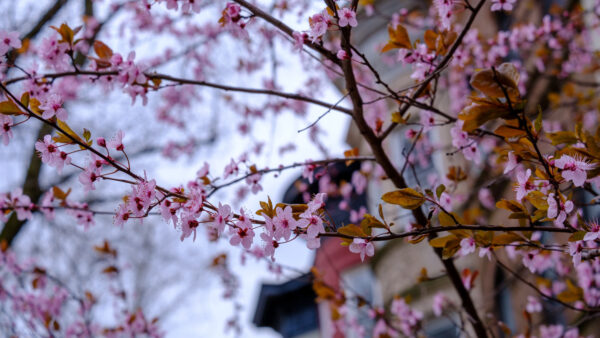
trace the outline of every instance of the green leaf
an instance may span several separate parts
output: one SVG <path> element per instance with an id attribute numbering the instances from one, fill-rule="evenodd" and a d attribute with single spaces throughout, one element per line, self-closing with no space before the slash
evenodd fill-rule
<path id="1" fill-rule="evenodd" d="M 83 136 L 87 142 L 89 142 L 91 137 L 91 133 L 88 129 L 84 128 Z"/>
<path id="2" fill-rule="evenodd" d="M 578 140 L 575 134 L 576 133 L 565 131 L 557 131 L 559 132 L 547 133 L 548 138 L 552 141 L 552 145 L 569 144 L 574 144 L 578 142 Z"/>
<path id="3" fill-rule="evenodd" d="M 351 224 L 341 227 L 336 231 L 341 234 L 346 235 L 354 237 L 367 237 L 367 235 L 363 230 L 362 228 L 358 226 L 353 224 Z"/>
<path id="4" fill-rule="evenodd" d="M 449 242 L 454 240 L 458 240 L 458 238 L 454 235 L 446 235 L 448 236 L 433 238 L 435 239 L 430 240 L 429 243 L 432 247 L 438 248 L 442 248 L 446 246 Z"/>
<path id="5" fill-rule="evenodd" d="M 514 212 L 521 212 L 525 211 L 525 208 L 519 203 L 517 201 L 509 200 L 502 199 L 496 203 L 496 207 L 499 208 Z"/>
<path id="6" fill-rule="evenodd" d="M 584 231 L 579 231 L 574 233 L 569 237 L 568 241 L 571 242 L 583 240 L 583 239 L 586 234 L 586 232 Z"/>
<path id="7" fill-rule="evenodd" d="M 513 103 L 520 97 L 520 95 L 518 87 L 519 73 L 514 65 L 507 63 L 503 63 L 494 70 L 492 69 L 486 69 L 476 72 L 472 77 L 470 83 L 472 86 L 491 98 L 505 98 L 505 90 Z"/>
<path id="8" fill-rule="evenodd" d="M 0 102 L 0 114 L 9 115 L 17 115 L 26 114 L 20 110 L 17 104 L 12 101 L 8 100 L 6 101 Z"/>
<path id="9" fill-rule="evenodd" d="M 523 242 L 523 238 L 515 233 L 511 232 L 507 232 L 509 233 L 503 233 L 499 235 L 494 237 L 492 241 L 492 244 L 497 245 L 506 245 L 510 244 L 514 242 Z"/>
<path id="10" fill-rule="evenodd" d="M 445 185 L 441 184 L 436 188 L 436 194 L 438 198 L 439 199 L 441 195 L 446 189 Z"/>
<path id="11" fill-rule="evenodd" d="M 25 107 L 28 107 L 29 105 L 30 97 L 29 92 L 26 92 L 22 94 L 20 101 Z"/>
<path id="12" fill-rule="evenodd" d="M 547 210 L 548 208 L 548 204 L 545 196 L 546 195 L 539 191 L 532 191 L 527 194 L 527 199 L 533 206 L 539 210 Z"/>
<path id="13" fill-rule="evenodd" d="M 438 217 L 441 226 L 452 226 L 456 225 L 456 223 L 450 215 L 442 211 L 441 210 Z"/>
<path id="14" fill-rule="evenodd" d="M 536 119 L 534 123 L 534 127 L 536 132 L 539 133 L 542 129 L 542 111 L 541 106 L 538 105 L 538 114 Z"/>
<path id="15" fill-rule="evenodd" d="M 583 290 L 579 287 L 575 285 L 570 281 L 572 280 L 567 279 L 566 281 L 567 287 L 564 291 L 557 295 L 557 298 L 561 301 L 567 303 L 571 303 L 582 299 L 583 295 Z"/>
<path id="16" fill-rule="evenodd" d="M 381 197 L 383 201 L 392 204 L 400 205 L 402 207 L 406 209 L 415 209 L 419 207 L 426 201 L 425 196 L 411 188 L 402 189 L 386 193 Z"/>

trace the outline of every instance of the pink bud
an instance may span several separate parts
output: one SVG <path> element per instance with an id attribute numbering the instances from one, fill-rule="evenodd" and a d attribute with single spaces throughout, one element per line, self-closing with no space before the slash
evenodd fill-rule
<path id="1" fill-rule="evenodd" d="M 350 59 L 349 58 L 349 57 L 345 50 L 340 49 L 337 53 L 337 57 L 342 60 Z"/>
<path id="2" fill-rule="evenodd" d="M 102 137 L 98 137 L 96 141 L 97 144 L 101 147 L 106 147 L 106 142 L 104 138 Z"/>

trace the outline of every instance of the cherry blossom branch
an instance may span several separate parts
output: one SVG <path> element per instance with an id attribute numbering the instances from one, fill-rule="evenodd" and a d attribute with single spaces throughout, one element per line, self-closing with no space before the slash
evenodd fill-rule
<path id="1" fill-rule="evenodd" d="M 212 196 L 216 191 L 225 187 L 230 186 L 234 184 L 244 180 L 249 177 L 257 174 L 260 175 L 268 173 L 276 172 L 280 172 L 285 170 L 302 166 L 310 165 L 314 165 L 319 166 L 326 165 L 334 163 L 352 161 L 375 161 L 375 158 L 370 156 L 356 156 L 354 157 L 347 157 L 341 158 L 327 159 L 315 161 L 299 162 L 288 165 L 275 168 L 267 168 L 251 172 L 245 175 L 228 182 L 220 185 L 213 185 L 213 190 L 207 194 L 207 198 L 208 197 Z"/>
<path id="2" fill-rule="evenodd" d="M 334 237 L 350 239 L 359 238 L 371 241 L 384 241 L 415 236 L 420 236 L 440 233 L 449 231 L 460 230 L 485 231 L 511 232 L 518 231 L 537 231 L 555 233 L 572 233 L 576 231 L 567 228 L 545 227 L 527 227 L 513 226 L 511 227 L 499 225 L 456 225 L 452 226 L 425 228 L 402 233 L 394 233 L 374 236 L 360 237 L 347 235 L 336 232 L 329 232 L 318 234 L 322 237 Z"/>
<path id="3" fill-rule="evenodd" d="M 470 29 L 477 15 L 485 3 L 485 0 L 480 0 L 479 2 L 473 10 L 469 18 L 461 32 L 452 46 L 446 55 L 436 67 L 436 68 L 420 85 L 412 95 L 412 99 L 415 100 L 424 93 L 431 81 L 437 76 L 439 71 L 447 66 L 450 62 L 454 54 L 462 43 L 464 38 Z M 397 125 L 397 123 L 393 122 L 382 134 L 380 138 L 385 139 L 389 134 Z M 400 116 L 404 117 L 405 114 L 412 105 L 410 104 L 405 104 L 399 111 Z"/>
<path id="4" fill-rule="evenodd" d="M 233 0 L 233 1 L 246 8 L 256 16 L 261 18 L 269 23 L 290 37 L 294 38 L 293 37 L 294 30 L 279 20 L 273 17 L 273 16 L 245 0 Z M 339 66 L 341 65 L 340 61 L 335 54 L 321 45 L 313 43 L 309 41 L 305 40 L 304 44 L 308 46 L 312 49 L 318 52 L 326 58 L 335 64 Z"/>
<path id="5" fill-rule="evenodd" d="M 298 133 L 302 132 L 314 126 L 333 109 L 346 98 L 349 94 L 350 93 L 346 93 L 333 105 L 316 119 L 316 120 L 307 126 L 299 130 L 298 129 Z"/>
<path id="6" fill-rule="evenodd" d="M 351 110 L 332 104 L 298 94 L 281 92 L 273 90 L 240 87 L 224 85 L 210 82 L 175 77 L 168 75 L 156 73 L 145 73 L 146 78 L 174 82 L 181 85 L 186 84 L 213 88 L 222 90 L 252 94 L 261 94 L 286 98 L 310 103 L 341 112 L 347 114 L 351 114 Z M 113 76 L 118 75 L 118 71 L 92 71 L 81 70 L 75 71 L 52 73 L 42 75 L 38 78 L 42 78 L 54 79 L 71 76 L 80 76 L 84 75 L 101 77 L 104 76 Z M 32 78 L 29 76 L 21 76 L 5 81 L 5 84 L 8 85 Z"/>
<path id="7" fill-rule="evenodd" d="M 367 123 L 363 115 L 363 102 L 360 94 L 358 90 L 352 67 L 351 60 L 342 60 L 342 68 L 345 76 L 346 84 L 346 90 L 350 92 L 354 110 L 353 114 L 353 118 L 358 128 L 363 136 L 370 146 L 378 163 L 397 188 L 406 188 L 407 185 L 404 179 L 396 169 L 385 152 L 382 146 L 383 139 L 375 135 Z M 487 331 L 462 280 L 461 276 L 454 264 L 452 259 L 443 259 L 442 248 L 435 248 L 434 250 L 442 262 L 447 271 L 448 275 L 462 302 L 464 309 L 471 319 L 471 323 L 478 337 L 487 337 Z M 449 53 L 439 66 L 441 67 L 448 63 L 452 55 L 462 41 L 462 39 L 474 20 L 477 13 L 483 5 L 486 0 L 481 0 L 477 6 L 477 10 L 471 16 L 461 35 Z M 350 27 L 342 27 L 342 49 L 344 49 L 347 55 L 351 55 L 351 48 L 350 37 L 351 31 Z M 427 218 L 421 208 L 416 208 L 412 212 L 418 225 L 423 227 L 428 223 Z M 425 89 L 432 77 L 429 80 L 422 84 L 412 97 L 416 99 Z M 401 112 L 403 116 L 410 106 L 406 106 Z M 431 236 L 436 236 L 432 232 Z"/>
<path id="8" fill-rule="evenodd" d="M 509 268 L 509 267 L 500 261 L 497 256 L 493 252 L 497 264 L 512 275 L 518 280 L 531 288 L 542 297 L 546 299 L 551 301 L 556 302 L 569 309 L 581 312 L 587 312 L 596 313 L 600 312 L 600 308 L 579 308 L 564 302 L 556 298 L 549 296 L 540 290 L 532 283 L 528 281 L 518 273 Z"/>
<path id="9" fill-rule="evenodd" d="M 31 211 L 42 210 L 70 210 L 87 212 L 91 213 L 95 215 L 113 215 L 117 214 L 113 211 L 102 211 L 90 209 L 82 207 L 71 206 L 65 205 L 67 206 L 46 206 L 35 204 L 29 205 L 17 205 L 4 207 L 0 207 L 0 211 L 11 211 L 17 209 L 31 209 Z M 160 213 L 148 213 L 148 215 L 160 215 Z"/>
<path id="10" fill-rule="evenodd" d="M 72 135 L 59 126 L 54 122 L 50 120 L 45 119 L 31 111 L 29 107 L 25 106 L 14 94 L 7 89 L 3 83 L 0 83 L 0 89 L 6 93 L 20 108 L 27 112 L 28 116 L 32 117 L 50 126 L 56 130 L 63 134 L 68 138 L 74 143 L 82 147 L 98 156 L 107 162 L 116 169 L 139 181 L 144 181 L 141 177 L 137 175 L 130 170 L 124 167 L 117 163 L 111 158 L 105 155 L 94 148 L 72 136 Z"/>

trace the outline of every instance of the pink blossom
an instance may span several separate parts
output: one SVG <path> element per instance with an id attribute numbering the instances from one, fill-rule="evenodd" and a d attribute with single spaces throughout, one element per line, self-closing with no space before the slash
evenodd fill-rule
<path id="1" fill-rule="evenodd" d="M 6 115 L 0 114 L 0 136 L 2 136 L 2 140 L 4 145 L 8 145 L 10 140 L 13 136 L 13 133 L 11 128 L 13 125 L 13 121 L 11 117 Z"/>
<path id="2" fill-rule="evenodd" d="M 434 6 L 436 10 L 440 25 L 443 30 L 449 30 L 451 27 L 451 20 L 453 13 L 454 0 L 434 0 Z"/>
<path id="3" fill-rule="evenodd" d="M 314 180 L 314 172 L 317 167 L 316 165 L 312 164 L 305 164 L 303 168 L 302 177 L 306 179 L 312 184 Z"/>
<path id="4" fill-rule="evenodd" d="M 101 147 L 105 147 L 107 146 L 106 141 L 103 137 L 98 137 L 96 140 L 97 145 Z"/>
<path id="5" fill-rule="evenodd" d="M 350 222 L 354 223 L 358 223 L 363 219 L 365 214 L 367 213 L 367 209 L 363 206 L 362 205 L 358 211 L 354 210 L 350 210 Z"/>
<path id="6" fill-rule="evenodd" d="M 495 206 L 495 201 L 489 188 L 482 188 L 478 193 L 479 202 L 486 208 L 489 209 L 493 209 Z"/>
<path id="7" fill-rule="evenodd" d="M 180 204 L 178 203 L 173 202 L 168 199 L 165 199 L 160 205 L 160 212 L 163 218 L 166 222 L 172 221 L 173 225 L 176 226 L 178 221 L 177 214 L 178 209 L 180 208 Z"/>
<path id="8" fill-rule="evenodd" d="M 492 0 L 491 11 L 511 11 L 513 10 L 513 6 L 516 2 L 516 0 Z"/>
<path id="9" fill-rule="evenodd" d="M 465 157 L 465 159 L 472 161 L 473 161 L 477 164 L 481 164 L 481 156 L 479 150 L 479 149 L 476 144 L 471 144 L 471 145 L 463 149 L 462 152 Z"/>
<path id="10" fill-rule="evenodd" d="M 241 12 L 241 8 L 238 4 L 230 2 L 226 5 L 225 11 L 229 17 L 233 19 L 239 17 Z"/>
<path id="11" fill-rule="evenodd" d="M 115 214 L 114 219 L 114 225 L 118 226 L 122 226 L 123 224 L 127 222 L 131 215 L 131 214 L 127 206 L 123 203 L 118 206 L 117 211 Z"/>
<path id="12" fill-rule="evenodd" d="M 436 293 L 433 299 L 432 310 L 433 308 L 434 315 L 438 317 L 442 315 L 444 307 L 446 306 L 448 301 L 446 297 L 442 292 L 437 292 L 439 293 Z"/>
<path id="13" fill-rule="evenodd" d="M 224 179 L 232 175 L 235 176 L 237 176 L 239 169 L 237 164 L 232 158 L 231 161 L 228 165 L 227 164 L 224 170 L 224 175 L 223 177 Z"/>
<path id="14" fill-rule="evenodd" d="M 452 145 L 457 148 L 461 148 L 466 146 L 468 145 L 470 140 L 467 132 L 463 131 L 464 120 L 458 120 L 455 124 L 450 130 L 451 135 L 452 139 Z"/>
<path id="15" fill-rule="evenodd" d="M 123 62 L 119 65 L 120 70 L 118 76 L 119 81 L 123 84 L 133 85 L 135 83 L 139 84 L 143 84 L 148 80 L 138 65 L 136 65 L 134 61 L 136 53 L 131 51 L 128 55 L 127 60 Z"/>
<path id="16" fill-rule="evenodd" d="M 202 212 L 204 208 L 204 204 L 206 200 L 206 192 L 203 185 L 199 184 L 193 181 L 188 183 L 188 190 L 189 188 L 188 199 L 184 205 L 186 211 L 193 214 L 198 215 Z"/>
<path id="17" fill-rule="evenodd" d="M 303 218 L 298 221 L 297 226 L 305 229 L 306 233 L 299 236 L 307 241 L 307 248 L 312 250 L 316 249 L 320 247 L 320 238 L 318 237 L 320 233 L 325 232 L 322 219 L 319 216 L 312 214 L 307 215 L 303 214 Z"/>
<path id="18" fill-rule="evenodd" d="M 62 107 L 63 103 L 61 97 L 56 94 L 52 94 L 48 97 L 47 97 L 39 107 L 40 109 L 44 110 L 41 116 L 45 119 L 49 119 L 54 116 L 63 121 L 67 119 L 67 114 L 66 110 Z"/>
<path id="19" fill-rule="evenodd" d="M 517 173 L 516 177 L 517 177 L 518 184 L 516 188 L 516 200 L 520 201 L 531 191 L 534 189 L 534 185 L 529 179 L 531 175 L 531 170 L 527 169 L 526 171 L 521 170 Z"/>
<path id="20" fill-rule="evenodd" d="M 513 170 L 517 167 L 519 163 L 518 160 L 513 151 L 510 151 L 508 154 L 508 160 L 507 162 L 503 173 L 506 174 Z"/>
<path id="21" fill-rule="evenodd" d="M 531 296 L 527 296 L 527 300 L 526 311 L 529 313 L 535 313 L 542 312 L 542 305 L 538 298 L 536 297 Z"/>
<path id="22" fill-rule="evenodd" d="M 11 48 L 21 48 L 21 41 L 19 38 L 19 33 L 16 31 L 6 32 L 8 31 L 0 31 L 0 56 L 7 54 Z"/>
<path id="23" fill-rule="evenodd" d="M 203 166 L 196 172 L 196 176 L 199 178 L 203 178 L 208 176 L 209 172 L 209 164 L 206 162 L 204 162 Z"/>
<path id="24" fill-rule="evenodd" d="M 583 239 L 585 241 L 591 241 L 596 240 L 600 238 L 600 225 L 596 222 L 592 222 L 594 223 L 589 224 L 590 228 L 591 228 L 589 232 L 586 233 Z"/>
<path id="25" fill-rule="evenodd" d="M 434 114 L 429 111 L 425 110 L 421 112 L 420 117 L 420 123 L 422 124 L 423 128 L 423 132 L 427 132 L 431 130 L 435 125 L 436 121 L 433 115 Z"/>
<path id="26" fill-rule="evenodd" d="M 446 211 L 450 211 L 452 208 L 452 200 L 451 195 L 444 191 L 440 196 L 439 198 L 439 202 L 440 206 L 446 210 Z"/>
<path id="27" fill-rule="evenodd" d="M 560 205 L 557 203 L 556 198 L 554 193 L 550 193 L 547 198 L 548 207 L 547 214 L 548 218 L 556 218 L 554 222 L 556 226 L 562 226 L 567 217 L 568 213 L 569 213 L 573 210 L 574 206 L 573 202 L 569 200 L 563 203 L 559 197 Z"/>
<path id="28" fill-rule="evenodd" d="M 349 55 L 347 54 L 345 50 L 341 49 L 339 49 L 336 55 L 338 59 L 343 60 L 350 59 Z"/>
<path id="29" fill-rule="evenodd" d="M 392 301 L 392 303 L 390 307 L 390 311 L 398 322 L 400 329 L 405 336 L 415 336 L 416 331 L 419 329 L 423 316 L 422 312 L 416 310 L 409 307 L 404 298 L 397 298 Z"/>
<path id="30" fill-rule="evenodd" d="M 541 253 L 537 250 L 530 250 L 521 254 L 523 254 L 522 261 L 523 265 L 529 269 L 533 273 L 546 271 L 549 268 L 554 264 L 552 260 L 548 256 Z"/>
<path id="31" fill-rule="evenodd" d="M 389 327 L 386 322 L 383 318 L 380 318 L 376 323 L 373 329 L 373 332 L 372 337 L 387 337 L 385 336 L 393 337 L 397 335 L 396 331 Z"/>
<path id="32" fill-rule="evenodd" d="M 48 66 L 57 70 L 66 70 L 70 68 L 70 61 L 68 55 L 66 54 L 70 47 L 69 47 L 68 43 L 58 43 L 58 36 L 46 37 L 48 38 L 43 39 L 37 49 L 38 53 L 42 60 L 46 62 L 47 66 Z"/>
<path id="33" fill-rule="evenodd" d="M 357 194 L 360 195 L 364 193 L 367 187 L 368 181 L 367 183 L 367 178 L 361 172 L 357 171 L 355 171 L 352 175 L 351 181 Z"/>
<path id="34" fill-rule="evenodd" d="M 462 256 L 465 256 L 475 251 L 476 247 L 474 238 L 465 238 L 461 240 L 460 244 L 461 248 L 460 252 Z"/>
<path id="35" fill-rule="evenodd" d="M 50 190 L 44 194 L 41 202 L 40 209 L 41 211 L 48 220 L 53 220 L 55 216 L 54 207 L 52 206 L 54 199 L 54 195 L 52 190 Z"/>
<path id="36" fill-rule="evenodd" d="M 116 134 L 107 144 L 107 148 L 112 148 L 118 151 L 123 151 L 124 149 L 124 145 L 122 140 L 124 136 L 124 132 L 122 130 L 118 130 Z"/>
<path id="37" fill-rule="evenodd" d="M 77 224 L 83 226 L 85 231 L 89 229 L 89 228 L 95 224 L 93 216 L 94 216 L 92 212 L 88 211 L 89 207 L 87 203 L 74 203 L 72 202 L 68 205 L 74 209 L 67 210 L 67 214 L 68 213 L 76 218 Z"/>
<path id="38" fill-rule="evenodd" d="M 326 33 L 329 26 L 330 16 L 326 13 L 318 13 L 312 16 L 310 22 L 310 33 L 311 41 L 314 43 L 323 35 Z"/>
<path id="39" fill-rule="evenodd" d="M 231 233 L 232 233 L 232 237 L 230 239 L 230 244 L 235 246 L 241 244 L 244 248 L 248 250 L 251 248 L 253 241 L 255 235 L 251 225 L 249 218 L 245 214 L 244 210 L 240 208 L 240 216 L 234 227 L 229 228 Z"/>
<path id="40" fill-rule="evenodd" d="M 577 187 L 582 187 L 588 177 L 586 171 L 593 169 L 595 165 L 590 164 L 585 161 L 581 159 L 572 157 L 568 155 L 563 155 L 560 159 L 555 160 L 554 164 L 557 168 L 562 169 L 561 175 L 565 179 L 572 182 Z"/>
<path id="41" fill-rule="evenodd" d="M 182 241 L 193 233 L 193 241 L 195 241 L 196 237 L 196 230 L 199 225 L 199 223 L 194 214 L 187 214 L 182 217 L 181 222 L 181 228 L 182 232 L 180 240 Z"/>
<path id="42" fill-rule="evenodd" d="M 133 215 L 137 217 L 141 217 L 145 215 L 148 209 L 156 196 L 156 184 L 155 180 L 146 181 L 144 180 L 133 186 L 132 192 L 129 196 L 128 203 L 127 202 L 129 210 L 131 210 Z"/>
<path id="43" fill-rule="evenodd" d="M 54 160 L 53 164 L 59 174 L 63 172 L 62 171 L 65 165 L 67 165 L 71 164 L 71 158 L 68 154 L 63 151 L 60 151 L 58 155 Z"/>
<path id="44" fill-rule="evenodd" d="M 343 8 L 338 12 L 339 16 L 339 20 L 338 25 L 341 27 L 349 26 L 351 27 L 355 27 L 357 26 L 356 13 L 349 8 Z"/>
<path id="45" fill-rule="evenodd" d="M 273 218 L 273 224 L 275 228 L 274 237 L 276 239 L 284 238 L 286 241 L 290 239 L 293 230 L 295 230 L 297 226 L 297 221 L 293 218 L 292 213 L 292 209 L 290 206 L 286 206 L 283 210 L 280 207 L 276 208 L 276 214 Z"/>
<path id="46" fill-rule="evenodd" d="M 161 0 L 161 2 L 166 2 L 166 5 L 167 9 L 171 9 L 176 10 L 178 9 L 178 1 L 176 0 Z"/>
<path id="47" fill-rule="evenodd" d="M 224 230 L 227 223 L 231 220 L 232 216 L 231 208 L 228 204 L 222 205 L 220 202 L 217 211 L 213 216 L 213 221 L 208 225 L 217 230 L 219 235 L 223 233 Z"/>
<path id="48" fill-rule="evenodd" d="M 309 216 L 325 206 L 325 202 L 324 201 L 327 195 L 324 193 L 317 193 L 313 198 L 307 205 L 308 207 L 306 211 L 299 216 L 301 217 L 309 217 Z"/>
<path id="49" fill-rule="evenodd" d="M 307 34 L 302 32 L 294 31 L 292 35 L 294 40 L 293 50 L 298 52 L 302 51 L 305 39 L 307 38 Z"/>
<path id="50" fill-rule="evenodd" d="M 564 334 L 563 338 L 578 338 L 580 337 L 579 332 L 577 328 L 571 328 Z"/>
<path id="51" fill-rule="evenodd" d="M 202 1 L 198 0 L 183 0 L 182 8 L 181 8 L 184 13 L 189 13 L 190 11 L 195 13 L 199 13 L 201 9 Z"/>
<path id="52" fill-rule="evenodd" d="M 10 194 L 9 204 L 10 203 L 17 215 L 17 219 L 22 221 L 28 219 L 32 218 L 32 214 L 33 204 L 29 196 L 23 194 L 22 188 L 15 188 Z"/>
<path id="53" fill-rule="evenodd" d="M 275 250 L 279 245 L 279 244 L 275 239 L 274 241 L 271 234 L 268 230 L 260 234 L 260 236 L 263 241 L 264 244 L 263 249 L 264 256 L 268 256 L 270 257 L 273 262 L 274 260 L 274 254 Z"/>
<path id="54" fill-rule="evenodd" d="M 362 261 L 364 261 L 365 255 L 369 257 L 373 256 L 374 254 L 374 248 L 373 244 L 369 241 L 365 239 L 358 238 L 354 238 L 352 243 L 349 246 L 350 253 L 351 252 L 360 254 L 361 260 Z"/>
<path id="55" fill-rule="evenodd" d="M 256 194 L 264 189 L 262 187 L 259 183 L 261 179 L 261 174 L 257 173 L 256 173 L 249 176 L 245 179 L 246 182 L 250 187 L 253 194 Z"/>
<path id="56" fill-rule="evenodd" d="M 572 257 L 573 264 L 577 267 L 581 262 L 582 254 L 584 247 L 584 242 L 582 241 L 576 241 L 574 242 L 568 242 L 569 253 Z"/>
<path id="57" fill-rule="evenodd" d="M 40 152 L 40 156 L 43 162 L 48 164 L 53 163 L 56 157 L 59 156 L 59 150 L 57 145 L 53 141 L 51 135 L 45 135 L 43 141 L 37 141 L 35 144 L 35 148 Z"/>
<path id="58" fill-rule="evenodd" d="M 86 192 L 88 192 L 92 190 L 95 190 L 95 185 L 94 187 L 95 182 L 96 182 L 101 179 L 101 177 L 92 166 L 88 166 L 78 177 L 79 181 L 83 185 L 85 193 Z"/>
<path id="59" fill-rule="evenodd" d="M 540 328 L 540 337 L 547 338 L 559 338 L 563 337 L 564 328 L 560 325 L 541 325 Z"/>

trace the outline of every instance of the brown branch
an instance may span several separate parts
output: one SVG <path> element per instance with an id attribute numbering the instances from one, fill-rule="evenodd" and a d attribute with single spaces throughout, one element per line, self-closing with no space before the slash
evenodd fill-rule
<path id="1" fill-rule="evenodd" d="M 273 16 L 245 0 L 233 0 L 233 1 L 246 8 L 256 16 L 261 18 L 269 23 L 287 35 L 293 38 L 294 30 L 281 21 L 273 17 Z M 340 65 L 340 61 L 335 54 L 321 45 L 310 42 L 305 40 L 304 44 L 316 51 L 335 64 Z"/>
<path id="2" fill-rule="evenodd" d="M 251 88 L 231 86 L 215 83 L 175 77 L 169 75 L 156 73 L 144 73 L 150 79 L 156 79 L 173 82 L 181 85 L 185 84 L 202 86 L 221 90 L 252 94 L 261 94 L 291 99 L 314 104 L 347 114 L 352 114 L 351 110 L 343 107 L 298 94 L 281 92 L 273 90 Z M 71 76 L 80 76 L 84 75 L 101 77 L 102 76 L 113 76 L 118 75 L 118 71 L 91 71 L 81 70 L 75 71 L 44 74 L 38 78 L 54 79 Z M 5 84 L 8 85 L 25 80 L 29 79 L 29 76 L 21 76 L 5 81 Z"/>
<path id="3" fill-rule="evenodd" d="M 260 175 L 275 172 L 280 172 L 284 170 L 298 167 L 308 165 L 315 165 L 319 166 L 326 165 L 334 163 L 350 161 L 374 161 L 375 158 L 368 156 L 358 156 L 354 157 L 337 158 L 314 161 L 300 162 L 291 164 L 286 166 L 282 166 L 274 168 L 267 168 L 253 172 L 251 172 L 241 177 L 235 179 L 226 183 L 219 185 L 213 186 L 213 190 L 206 196 L 209 197 L 215 193 L 218 190 L 225 187 L 230 186 L 247 178 L 253 175 L 258 174 Z"/>
<path id="4" fill-rule="evenodd" d="M 388 235 L 360 237 L 347 235 L 336 232 L 328 232 L 319 234 L 320 237 L 334 237 L 350 239 L 361 238 L 371 241 L 387 241 L 402 238 L 427 235 L 450 231 L 459 230 L 484 231 L 512 232 L 517 231 L 536 231 L 556 233 L 573 233 L 574 231 L 568 228 L 544 227 L 527 227 L 513 226 L 511 227 L 499 225 L 457 225 L 453 226 L 435 227 L 428 228 L 424 228 L 408 232 L 387 234 Z"/>
<path id="5" fill-rule="evenodd" d="M 396 169 L 385 152 L 382 146 L 383 139 L 376 136 L 366 122 L 363 115 L 363 102 L 360 94 L 358 90 L 356 80 L 353 71 L 351 60 L 342 60 L 342 67 L 346 82 L 346 89 L 350 94 L 353 105 L 353 119 L 362 135 L 369 144 L 374 155 L 378 163 L 397 188 L 406 188 L 407 185 L 404 179 Z M 436 253 L 442 262 L 451 281 L 459 296 L 462 301 L 463 308 L 470 318 L 474 331 L 478 337 L 487 337 L 487 332 L 485 327 L 475 308 L 474 304 L 462 281 L 461 276 L 454 264 L 452 259 L 443 259 L 442 248 L 435 248 Z M 462 41 L 462 39 L 471 25 L 478 11 L 484 4 L 485 0 L 481 0 L 477 6 L 477 10 L 473 13 L 460 37 L 452 48 L 450 52 L 438 67 L 442 67 L 449 62 L 452 55 Z M 348 55 L 351 55 L 351 44 L 350 39 L 351 31 L 350 27 L 342 27 L 341 41 L 342 47 Z M 428 224 L 428 220 L 420 207 L 412 211 L 414 217 L 418 225 L 423 228 Z M 416 99 L 423 92 L 432 78 L 428 81 L 424 82 L 415 93 L 412 98 Z M 408 104 L 401 113 L 403 115 L 410 106 Z"/>
<path id="6" fill-rule="evenodd" d="M 582 312 L 588 312 L 595 313 L 600 312 L 600 308 L 580 308 L 573 306 L 558 299 L 547 295 L 536 287 L 535 285 L 528 281 L 523 277 L 519 274 L 515 272 L 499 260 L 498 257 L 495 257 L 498 265 L 505 270 L 513 275 L 518 280 L 531 288 L 544 298 L 551 301 L 556 302 L 569 309 Z"/>

